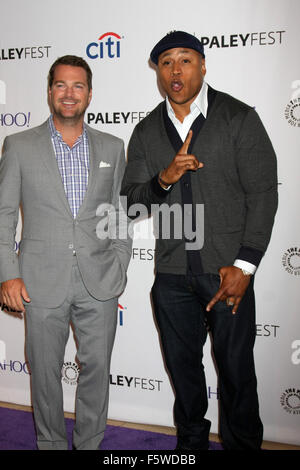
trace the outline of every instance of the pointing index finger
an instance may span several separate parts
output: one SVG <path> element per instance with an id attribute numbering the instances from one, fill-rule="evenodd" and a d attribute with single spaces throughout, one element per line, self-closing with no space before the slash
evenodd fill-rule
<path id="1" fill-rule="evenodd" d="M 181 148 L 179 153 L 182 154 L 188 154 L 188 149 L 192 138 L 193 132 L 191 129 L 188 134 L 182 147 Z"/>

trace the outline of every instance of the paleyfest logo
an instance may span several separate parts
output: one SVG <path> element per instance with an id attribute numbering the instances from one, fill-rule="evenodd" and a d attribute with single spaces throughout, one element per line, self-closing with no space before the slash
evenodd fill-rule
<path id="1" fill-rule="evenodd" d="M 90 42 L 86 48 L 86 52 L 87 56 L 91 59 L 99 59 L 110 58 L 108 59 L 120 58 L 120 52 L 121 37 L 119 34 L 112 32 L 107 32 L 99 36 L 98 42 Z"/>

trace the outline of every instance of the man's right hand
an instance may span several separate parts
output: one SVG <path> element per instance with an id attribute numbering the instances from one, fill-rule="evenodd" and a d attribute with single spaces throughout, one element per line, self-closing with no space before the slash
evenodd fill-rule
<path id="1" fill-rule="evenodd" d="M 2 282 L 1 287 L 1 294 L 3 303 L 8 307 L 16 311 L 24 313 L 25 312 L 25 308 L 23 304 L 23 300 L 28 303 L 31 301 L 22 278 L 18 278 L 9 280 Z"/>
<path id="2" fill-rule="evenodd" d="M 186 172 L 190 170 L 195 171 L 202 167 L 203 167 L 203 163 L 199 162 L 197 158 L 193 155 L 187 153 L 192 137 L 192 131 L 190 130 L 184 143 L 178 153 L 174 158 L 168 167 L 161 172 L 160 176 L 164 183 L 171 185 L 177 182 Z"/>

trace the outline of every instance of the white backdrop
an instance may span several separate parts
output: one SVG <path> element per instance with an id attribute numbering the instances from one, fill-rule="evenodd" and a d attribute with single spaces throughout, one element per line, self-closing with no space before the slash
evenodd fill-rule
<path id="1" fill-rule="evenodd" d="M 206 45 L 207 82 L 215 88 L 226 92 L 256 108 L 272 140 L 278 159 L 280 204 L 270 245 L 256 276 L 257 320 L 257 338 L 255 351 L 261 411 L 266 440 L 300 444 L 300 336 L 299 291 L 300 268 L 299 175 L 300 166 L 299 155 L 300 109 L 299 30 L 300 0 L 214 0 L 210 2 L 172 0 L 116 0 L 110 3 L 102 0 L 90 0 L 84 3 L 80 0 L 53 0 L 49 3 L 37 0 L 2 2 L 0 22 L 0 146 L 5 136 L 39 124 L 48 117 L 47 94 L 47 76 L 49 68 L 57 57 L 67 54 L 78 54 L 87 60 L 94 73 L 93 98 L 85 118 L 92 127 L 115 134 L 124 139 L 126 146 L 135 125 L 161 101 L 155 73 L 148 60 L 153 45 L 170 30 L 181 29 L 197 35 Z M 173 393 L 163 363 L 149 296 L 153 280 L 153 258 L 155 245 L 151 232 L 151 222 L 142 222 L 136 227 L 132 258 L 128 274 L 128 285 L 120 300 L 117 334 L 112 358 L 109 417 L 115 419 L 172 426 Z M 24 321 L 0 311 L 0 400 L 30 405 L 29 375 L 24 354 Z M 78 369 L 75 359 L 75 346 L 71 333 L 66 353 L 63 375 L 66 411 L 73 411 Z M 212 431 L 217 433 L 218 421 L 217 380 L 210 353 L 210 341 L 205 346 L 205 361 L 209 399 L 208 417 L 213 420 Z M 16 239 L 16 249 L 20 236 L 20 224 Z"/>

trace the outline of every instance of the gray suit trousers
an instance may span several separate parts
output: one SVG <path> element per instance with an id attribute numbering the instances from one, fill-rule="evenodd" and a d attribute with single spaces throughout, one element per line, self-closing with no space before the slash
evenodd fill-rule
<path id="1" fill-rule="evenodd" d="M 61 370 L 63 365 L 66 344 L 68 340 L 71 322 L 73 327 L 77 348 L 77 357 L 80 367 L 80 374 L 77 387 L 76 402 L 76 419 L 73 435 L 73 446 L 79 450 L 90 450 L 97 449 L 103 438 L 107 418 L 110 362 L 116 327 L 118 302 L 117 297 L 107 301 L 100 301 L 90 296 L 84 285 L 76 260 L 74 255 L 71 280 L 66 299 L 62 305 L 56 308 L 41 308 L 26 306 L 26 352 L 31 371 L 32 399 L 37 435 L 37 447 L 42 450 L 67 449 L 68 445 L 64 418 Z"/>

